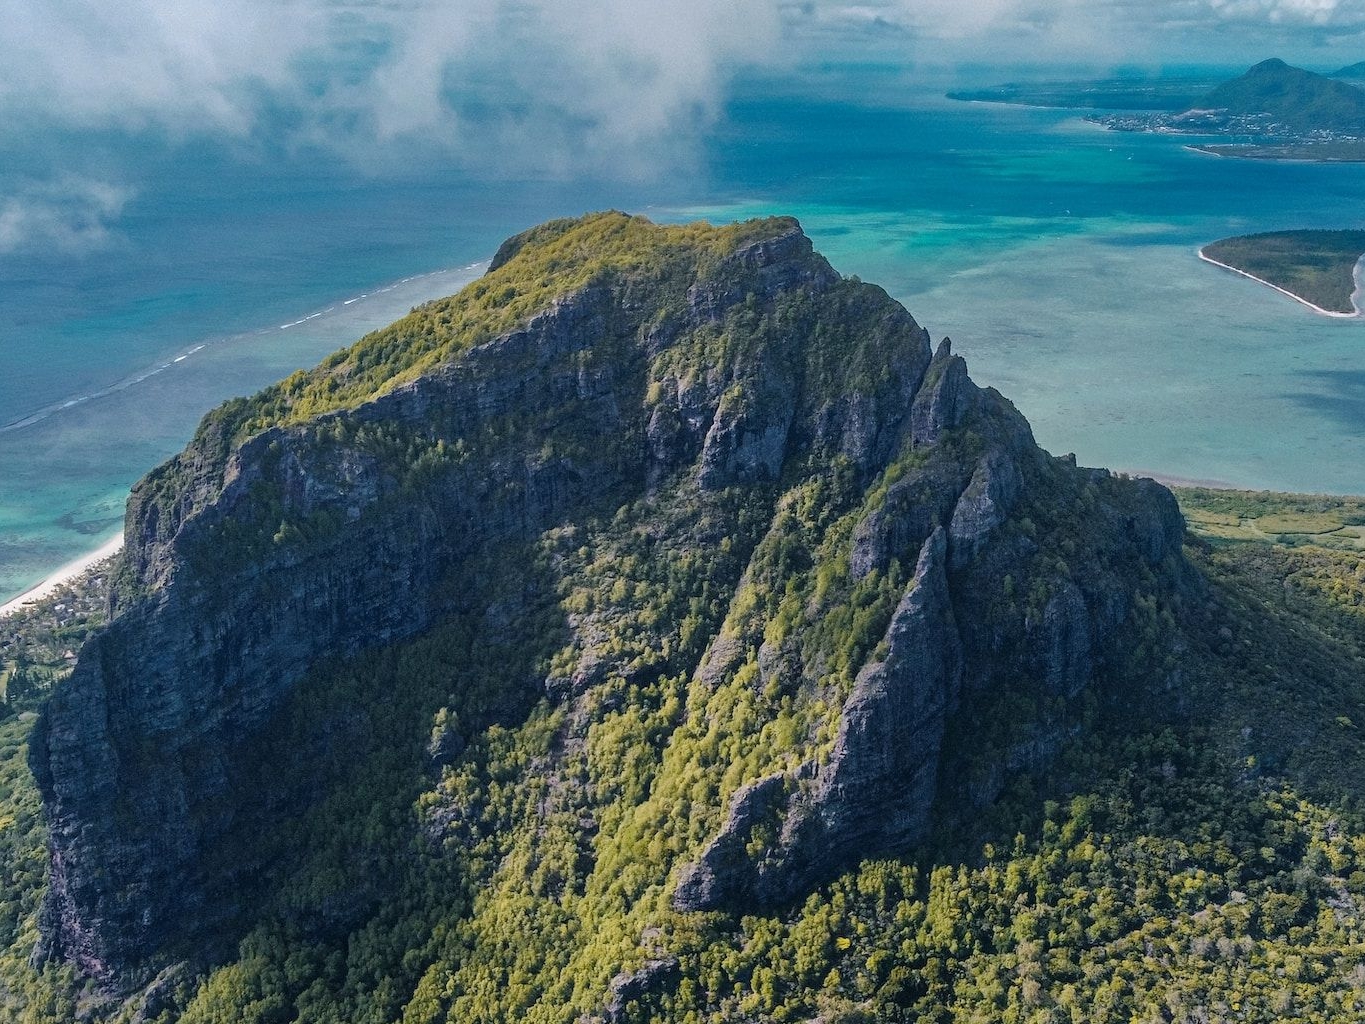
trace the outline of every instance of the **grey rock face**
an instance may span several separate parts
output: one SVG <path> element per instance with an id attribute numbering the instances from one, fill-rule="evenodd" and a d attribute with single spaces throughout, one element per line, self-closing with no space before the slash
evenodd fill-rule
<path id="1" fill-rule="evenodd" d="M 603 1011 L 603 1016 L 607 1024 L 619 1024 L 626 1019 L 628 1005 L 662 989 L 678 978 L 680 963 L 672 956 L 652 959 L 635 971 L 621 973 L 614 977 L 609 985 L 608 1000 Z"/>
<path id="2" fill-rule="evenodd" d="M 722 626 L 693 670 L 697 686 L 716 687 L 754 656 L 762 686 L 841 706 L 834 745 L 790 770 L 749 780 L 736 791 L 713 838 L 678 876 L 674 904 L 686 911 L 789 901 L 862 857 L 900 852 L 925 838 L 945 786 L 945 742 L 961 705 L 1016 678 L 1033 679 L 1050 694 L 1076 694 L 1107 668 L 1138 567 L 1179 566 L 1182 521 L 1165 489 L 1083 472 L 1037 449 L 1024 419 L 994 391 L 978 389 L 946 341 L 931 359 L 927 333 L 879 288 L 841 281 L 793 222 L 704 266 L 663 300 L 638 281 L 601 276 L 513 328 L 358 407 L 235 440 L 211 419 L 187 451 L 139 485 L 128 505 L 126 567 L 110 625 L 84 648 L 74 674 L 52 699 L 32 736 L 31 757 L 51 829 L 51 879 L 36 956 L 72 964 L 108 988 L 127 990 L 216 942 L 232 942 L 248 919 L 237 882 L 271 866 L 242 828 L 297 813 L 309 780 L 292 787 L 251 759 L 252 743 L 278 722 L 301 678 L 318 663 L 418 635 L 457 613 L 491 636 L 514 637 L 523 600 L 482 598 L 471 584 L 479 555 L 574 535 L 580 524 L 683 492 L 687 509 L 739 496 L 753 507 L 756 536 L 789 479 L 846 489 L 839 508 L 859 515 L 839 553 L 854 580 L 901 587 L 878 645 L 834 684 L 803 663 L 797 635 L 741 636 Z M 507 682 L 509 715 L 542 696 L 569 703 L 633 671 L 611 647 L 602 606 L 564 614 L 563 626 L 583 654 L 556 678 Z M 1046 509 L 1085 506 L 1091 530 L 1069 568 L 1033 565 L 1048 528 Z M 615 979 L 604 1012 L 610 1021 L 668 982 L 677 965 L 662 958 Z M 428 771 L 459 758 L 476 722 L 453 705 L 425 749 Z M 1042 735 L 1022 741 L 1023 762 L 1056 746 Z M 535 241 L 533 231 L 504 245 L 499 265 Z M 213 854 L 231 836 L 243 859 L 229 866 Z M 718 528 L 672 548 L 726 543 Z M 751 345 L 714 356 L 725 330 Z"/>
<path id="3" fill-rule="evenodd" d="M 275 429 L 250 440 L 233 455 L 217 498 L 182 505 L 176 530 L 152 502 L 131 501 L 127 531 L 143 599 L 128 598 L 123 613 L 87 646 L 74 674 L 49 702 L 35 734 L 31 760 L 45 796 L 52 837 L 52 879 L 38 956 L 65 959 L 96 978 L 118 983 L 130 964 L 176 935 L 226 927 L 240 912 L 229 887 L 204 876 L 198 866 L 234 824 L 251 789 L 234 754 L 260 728 L 312 663 L 418 634 L 459 603 L 443 584 L 473 550 L 498 538 L 534 535 L 584 496 L 588 479 L 607 487 L 620 476 L 614 463 L 544 463 L 515 451 L 492 463 L 453 469 L 420 494 L 393 501 L 401 486 L 375 460 L 317 440 L 323 426 Z M 417 425 L 443 436 L 478 435 L 479 421 L 506 408 L 488 399 L 489 392 L 511 392 L 549 403 L 562 384 L 555 358 L 600 337 L 602 295 L 583 294 L 578 303 L 562 303 L 526 330 L 494 343 L 501 353 L 477 352 L 462 366 L 398 390 L 355 412 L 355 421 Z M 310 543 L 274 545 L 244 565 L 215 562 L 222 524 L 250 521 L 262 486 L 272 487 L 298 516 L 333 513 L 334 532 Z M 591 418 L 610 431 L 619 419 L 607 395 L 597 397 Z M 518 368 L 514 386 L 500 376 L 508 365 Z"/>
<path id="4" fill-rule="evenodd" d="M 912 582 L 893 615 L 884 643 L 887 652 L 883 660 L 870 662 L 858 673 L 853 692 L 843 707 L 834 752 L 817 782 L 815 806 L 824 834 L 847 855 L 861 850 L 902 848 L 923 837 L 937 782 L 936 774 L 946 715 L 955 707 L 960 692 L 963 658 L 948 587 L 946 538 L 941 526 L 924 542 Z"/>
<path id="5" fill-rule="evenodd" d="M 903 849 L 922 839 L 929 826 L 946 718 L 957 702 L 964 663 L 947 584 L 947 542 L 940 527 L 923 543 L 914 577 L 893 616 L 884 639 L 885 656 L 864 666 L 842 711 L 834 750 L 826 766 L 801 773 L 814 776 L 809 782 L 781 775 L 768 776 L 738 790 L 731 801 L 723 828 L 698 859 L 684 869 L 674 894 L 674 908 L 687 911 L 712 909 L 754 901 L 766 906 L 789 899 L 839 868 L 880 851 Z M 757 827 L 781 827 L 775 848 L 759 862 L 745 854 Z"/>
<path id="6" fill-rule="evenodd" d="M 759 868 L 747 855 L 746 846 L 755 829 L 766 823 L 771 824 L 776 814 L 786 809 L 788 778 L 783 774 L 774 774 L 745 785 L 731 797 L 724 825 L 697 861 L 685 867 L 675 890 L 674 905 L 685 910 L 709 909 L 742 899 L 759 885 Z"/>
<path id="7" fill-rule="evenodd" d="M 1120 631 L 1132 605 L 1132 578 L 1156 570 L 1177 590 L 1186 579 L 1179 551 L 1184 525 L 1169 493 L 1148 481 L 1122 481 L 1037 450 L 1026 423 L 998 393 L 977 389 L 946 342 L 932 360 L 911 409 L 908 443 L 918 457 L 853 528 L 849 570 L 857 581 L 915 557 L 915 572 L 874 658 L 862 667 L 840 713 L 837 739 L 826 763 L 759 780 L 737 791 L 723 826 L 701 855 L 679 873 L 673 906 L 684 912 L 782 905 L 866 857 L 900 854 L 923 840 L 943 814 L 952 819 L 996 795 L 1011 773 L 1032 769 L 1054 755 L 1071 726 L 1041 721 L 1002 753 L 983 780 L 945 778 L 946 730 L 960 704 L 1003 686 L 1030 681 L 1038 694 L 1074 698 L 1121 657 Z M 1086 549 L 1077 551 L 1069 576 L 1058 576 L 1051 560 L 1035 566 L 1037 517 L 1069 514 L 1083 499 L 1090 504 Z M 764 646 L 757 659 L 765 683 L 784 659 Z M 1047 507 L 1030 506 L 1030 488 L 1047 492 Z M 735 661 L 733 655 L 708 664 L 713 675 Z M 1035 610 L 1030 604 L 1039 592 L 1047 597 Z"/>
<path id="8" fill-rule="evenodd" d="M 787 229 L 771 237 L 754 241 L 742 246 L 724 258 L 716 272 L 694 285 L 688 292 L 689 307 L 697 315 L 717 321 L 723 319 L 726 310 L 744 301 L 749 291 L 764 294 L 801 287 L 824 289 L 837 282 L 840 277 L 822 258 L 812 262 L 813 245 L 794 220 Z"/>
<path id="9" fill-rule="evenodd" d="M 1000 450 L 994 450 L 981 459 L 966 489 L 959 498 L 953 512 L 949 528 L 952 568 L 959 569 L 970 562 L 990 533 L 1004 522 L 1018 499 L 1022 485 L 1020 474 L 1012 459 Z"/>
<path id="10" fill-rule="evenodd" d="M 235 441 L 221 419 L 209 419 L 190 448 L 137 486 L 128 506 L 126 563 L 110 626 L 86 646 L 74 674 L 52 699 L 33 734 L 31 757 L 51 828 L 51 879 L 36 957 L 70 963 L 111 989 L 129 989 L 184 955 L 233 938 L 244 916 L 238 880 L 260 870 L 241 824 L 290 813 L 283 785 L 247 754 L 312 665 L 420 634 L 451 613 L 472 613 L 508 628 L 516 612 L 470 607 L 461 576 L 471 557 L 493 545 L 528 543 L 550 528 L 645 494 L 662 478 L 691 475 L 702 487 L 763 486 L 791 465 L 825 457 L 825 445 L 842 446 L 871 464 L 892 450 L 929 355 L 924 331 L 878 288 L 844 283 L 792 222 L 698 271 L 680 306 L 628 280 L 597 278 L 519 325 L 356 408 Z M 840 311 L 888 354 L 857 397 L 831 405 L 814 393 L 807 332 L 837 291 Z M 667 368 L 670 351 L 733 317 L 739 305 L 759 315 L 795 308 L 804 319 L 778 325 L 761 354 L 689 377 Z M 593 683 L 590 659 L 571 680 L 531 681 L 562 700 Z M 432 737 L 432 763 L 459 756 L 460 733 Z M 429 469 L 414 479 L 393 450 L 435 453 Z M 213 854 L 232 835 L 242 863 L 226 866 Z M 513 259 L 535 232 L 509 241 L 495 263 Z"/>
<path id="11" fill-rule="evenodd" d="M 924 382 L 916 396 L 911 411 L 911 434 L 914 444 L 921 446 L 933 445 L 947 431 L 958 427 L 972 412 L 977 403 L 979 392 L 968 378 L 965 360 L 951 353 L 951 340 L 946 338 L 940 344 L 926 373 Z"/>
<path id="12" fill-rule="evenodd" d="M 893 557 L 904 557 L 918 549 L 950 514 L 963 483 L 961 466 L 954 459 L 934 459 L 889 486 L 884 502 L 855 526 L 850 562 L 853 577 L 860 580 L 872 573 L 885 571 Z"/>
<path id="13" fill-rule="evenodd" d="M 766 368 L 757 386 L 737 385 L 722 396 L 703 445 L 697 480 L 702 489 L 717 490 L 733 484 L 775 480 L 784 461 L 788 435 L 795 408 L 794 382 L 775 371 Z"/>
<path id="14" fill-rule="evenodd" d="M 1072 581 L 1063 581 L 1057 593 L 1048 601 L 1042 617 L 1041 631 L 1043 635 L 1043 666 L 1047 685 L 1053 692 L 1068 697 L 1077 696 L 1090 680 L 1092 668 L 1091 652 L 1092 638 L 1087 606 L 1081 590 Z"/>

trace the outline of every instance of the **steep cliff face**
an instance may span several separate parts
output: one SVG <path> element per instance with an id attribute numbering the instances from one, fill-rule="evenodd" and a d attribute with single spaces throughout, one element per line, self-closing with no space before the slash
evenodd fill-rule
<path id="1" fill-rule="evenodd" d="M 706 777 L 719 802 L 695 820 L 716 823 L 705 837 L 674 821 L 682 856 L 657 866 L 678 912 L 780 905 L 860 858 L 912 848 L 944 814 L 942 795 L 968 790 L 946 735 L 963 710 L 1010 688 L 1063 703 L 1098 679 L 1117 679 L 1136 592 L 1172 593 L 1184 586 L 1180 517 L 1167 491 L 1047 456 L 1008 401 L 973 384 L 946 341 L 932 357 L 927 333 L 879 288 L 839 278 L 790 219 L 725 228 L 663 228 L 614 214 L 550 224 L 507 242 L 484 281 L 258 398 L 211 415 L 188 450 L 140 484 L 129 503 L 126 558 L 111 625 L 84 648 L 74 675 L 47 706 L 31 752 L 52 829 L 51 880 L 38 955 L 68 962 L 115 989 L 140 984 L 165 963 L 206 955 L 251 923 L 250 880 L 281 857 L 253 834 L 319 799 L 303 778 L 275 778 L 259 744 L 309 673 L 462 621 L 474 643 L 536 648 L 526 608 L 548 609 L 564 647 L 530 672 L 507 670 L 480 714 L 462 713 L 454 681 L 431 742 L 421 826 L 427 842 L 464 849 L 481 834 L 453 776 L 490 720 L 514 725 L 535 706 L 561 709 L 556 740 L 532 770 L 549 788 L 526 827 L 534 844 L 560 807 L 590 870 L 603 851 L 600 821 L 641 828 L 670 778 Z M 653 782 L 639 793 L 593 777 L 593 732 L 621 715 L 623 698 L 678 680 L 683 710 L 658 737 Z M 1055 708 L 1022 727 L 991 764 L 1015 764 L 1066 725 Z M 765 753 L 723 765 L 693 741 L 708 730 Z M 716 722 L 720 694 L 743 696 L 748 716 Z M 763 730 L 767 714 L 783 722 L 781 742 Z M 633 991 L 629 977 L 611 988 L 618 1002 Z"/>
<path id="2" fill-rule="evenodd" d="M 1179 548 L 1184 527 L 1172 496 L 1150 481 L 1124 482 L 1050 458 L 1035 446 L 1025 422 L 997 393 L 977 389 L 946 339 L 936 354 L 914 401 L 898 478 L 870 499 L 853 532 L 849 567 L 855 580 L 885 574 L 897 558 L 916 565 L 875 650 L 861 667 L 838 714 L 836 740 L 790 770 L 758 780 L 735 793 L 723 826 L 697 859 L 683 867 L 672 903 L 683 911 L 779 906 L 864 858 L 905 851 L 925 839 L 934 824 L 939 792 L 958 784 L 944 775 L 963 770 L 964 758 L 944 759 L 945 730 L 959 704 L 1028 680 L 1037 693 L 1074 699 L 1099 674 L 1111 675 L 1123 652 L 1117 638 L 1141 579 L 1156 569 L 1176 591 L 1186 584 Z M 1038 717 L 997 758 L 1015 763 L 1016 753 L 1046 742 L 1061 721 Z M 781 669 L 769 663 L 769 672 L 788 672 L 815 686 L 823 665 L 792 650 Z M 1083 516 L 1082 540 L 1041 537 L 1034 517 L 1062 521 Z M 957 812 L 982 802 L 979 794 L 958 804 Z M 1033 590 L 1027 597 L 1017 594 L 1022 581 Z"/>

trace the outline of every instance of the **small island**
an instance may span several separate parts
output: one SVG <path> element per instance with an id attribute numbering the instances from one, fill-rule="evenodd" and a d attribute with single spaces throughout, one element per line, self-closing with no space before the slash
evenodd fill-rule
<path id="1" fill-rule="evenodd" d="M 1361 315 L 1353 299 L 1356 289 L 1356 267 L 1365 254 L 1365 230 L 1295 230 L 1231 237 L 1211 243 L 1199 251 L 1201 259 L 1265 284 L 1299 301 L 1322 314 L 1337 317 L 1353 317 Z"/>

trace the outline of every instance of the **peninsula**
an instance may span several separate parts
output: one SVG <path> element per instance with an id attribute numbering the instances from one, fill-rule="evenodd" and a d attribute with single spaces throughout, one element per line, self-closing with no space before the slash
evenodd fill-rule
<path id="1" fill-rule="evenodd" d="M 1360 88 L 1359 64 L 1325 75 L 1292 66 L 1274 57 L 1258 63 L 1240 75 L 1220 83 L 1197 79 L 1107 79 L 1098 81 L 1009 84 L 986 89 L 947 93 L 950 99 L 1046 106 L 1089 111 L 1085 119 L 1114 131 L 1194 136 L 1226 140 L 1193 144 L 1189 148 L 1214 155 L 1251 159 L 1365 162 L 1365 89 Z"/>
<path id="2" fill-rule="evenodd" d="M 1263 233 L 1225 238 L 1203 247 L 1199 253 L 1201 259 L 1263 283 L 1303 303 L 1321 314 L 1338 317 L 1355 317 L 1361 315 L 1353 297 L 1357 289 L 1356 268 L 1365 252 L 1365 230 L 1301 230 Z"/>

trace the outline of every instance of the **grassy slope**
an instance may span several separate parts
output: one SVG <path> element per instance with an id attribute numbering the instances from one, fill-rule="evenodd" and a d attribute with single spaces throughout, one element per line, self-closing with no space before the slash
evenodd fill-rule
<path id="1" fill-rule="evenodd" d="M 464 351 L 497 336 L 547 308 L 555 299 L 608 274 L 625 274 L 667 293 L 669 281 L 690 280 L 695 269 L 719 258 L 751 238 L 772 234 L 780 219 L 756 220 L 717 227 L 701 222 L 678 226 L 657 226 L 645 219 L 612 211 L 579 218 L 548 222 L 507 243 L 524 243 L 515 260 L 503 262 L 453 296 L 426 303 L 403 318 L 327 358 L 315 370 L 299 372 L 249 398 L 231 401 L 209 416 L 231 424 L 230 436 L 239 438 L 270 426 L 301 422 L 328 411 L 351 408 L 406 383 Z"/>
<path id="2" fill-rule="evenodd" d="M 1226 238 L 1210 244 L 1201 249 L 1204 255 L 1277 286 L 1325 310 L 1349 313 L 1356 311 L 1351 299 L 1354 288 L 1354 268 L 1365 252 L 1365 230 L 1323 231 L 1276 232 Z"/>

